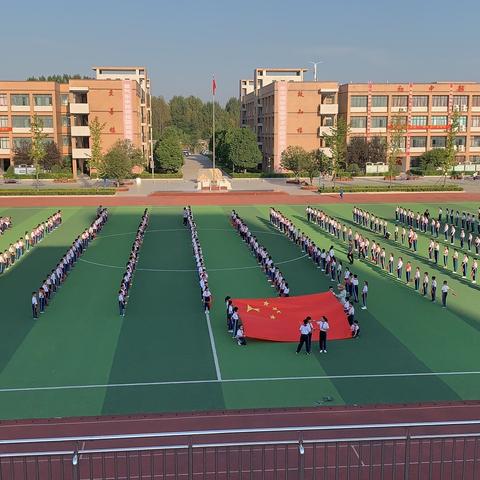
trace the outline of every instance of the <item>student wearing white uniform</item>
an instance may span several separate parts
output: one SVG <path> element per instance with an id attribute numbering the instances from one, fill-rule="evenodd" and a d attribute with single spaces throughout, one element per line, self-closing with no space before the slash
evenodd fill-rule
<path id="1" fill-rule="evenodd" d="M 454 296 L 456 295 L 454 291 L 449 287 L 446 280 L 445 280 L 441 288 L 442 296 L 442 308 L 447 308 L 447 300 L 448 292 L 451 291 Z"/>
<path id="2" fill-rule="evenodd" d="M 326 345 L 327 343 L 327 335 L 329 328 L 328 320 L 327 317 L 323 316 L 321 320 L 318 323 L 320 331 L 319 336 L 319 345 L 320 353 L 327 353 Z"/>
<path id="3" fill-rule="evenodd" d="M 364 285 L 362 289 L 362 310 L 366 310 L 367 308 L 368 287 L 368 281 L 364 281 Z"/>
<path id="4" fill-rule="evenodd" d="M 310 354 L 309 335 L 311 331 L 311 327 L 310 323 L 311 317 L 308 317 L 304 319 L 302 324 L 299 328 L 300 334 L 300 338 L 299 343 L 296 350 L 296 354 L 297 354 L 302 350 L 304 343 L 306 347 L 306 354 L 308 355 Z"/>
<path id="5" fill-rule="evenodd" d="M 36 319 L 38 318 L 38 301 L 36 291 L 32 292 L 31 305 L 32 303 L 32 310 L 33 318 Z"/>

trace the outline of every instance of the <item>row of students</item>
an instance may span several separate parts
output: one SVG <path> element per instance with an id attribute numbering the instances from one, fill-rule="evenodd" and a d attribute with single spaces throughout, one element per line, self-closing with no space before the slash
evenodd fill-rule
<path id="1" fill-rule="evenodd" d="M 238 307 L 233 304 L 233 301 L 230 296 L 225 297 L 226 315 L 227 331 L 232 334 L 232 338 L 236 341 L 239 346 L 244 346 L 247 344 L 246 337 L 243 325 L 240 318 L 238 311 Z"/>
<path id="2" fill-rule="evenodd" d="M 343 274 L 343 265 L 341 261 L 335 257 L 333 245 L 332 244 L 328 250 L 319 248 L 305 233 L 298 230 L 290 219 L 274 208 L 270 208 L 270 217 L 272 224 L 285 234 L 292 241 L 301 247 L 302 249 L 312 260 L 330 279 L 330 281 L 335 282 L 342 288 L 341 292 L 337 297 L 344 307 L 344 310 L 351 326 L 354 322 L 354 318 L 355 310 L 353 304 L 359 302 L 360 297 L 358 276 L 352 272 L 347 265 Z M 361 291 L 362 309 L 367 309 L 368 286 L 368 282 L 365 281 Z M 347 303 L 347 296 L 353 300 Z"/>
<path id="3" fill-rule="evenodd" d="M 273 288 L 275 288 L 280 296 L 288 297 L 290 292 L 289 286 L 279 268 L 274 263 L 266 248 L 260 244 L 255 236 L 250 231 L 246 224 L 233 209 L 231 215 L 231 221 L 232 225 L 237 231 L 241 237 L 251 250 L 257 261 L 261 266 L 263 271 L 267 276 L 269 282 Z"/>
<path id="4" fill-rule="evenodd" d="M 352 210 L 352 215 L 354 223 L 355 223 L 369 229 L 374 232 L 382 235 L 387 237 L 388 229 L 388 222 L 374 214 L 354 206 Z"/>
<path id="5" fill-rule="evenodd" d="M 192 248 L 198 275 L 198 277 L 201 295 L 201 299 L 205 312 L 209 313 L 213 299 L 213 297 L 208 285 L 208 274 L 205 267 L 203 253 L 198 236 L 197 229 L 190 206 L 186 206 L 183 211 L 183 222 L 184 226 L 189 228 L 191 235 Z"/>
<path id="6" fill-rule="evenodd" d="M 23 237 L 12 243 L 9 246 L 3 253 L 0 253 L 0 275 L 11 267 L 25 254 L 38 244 L 48 234 L 54 231 L 62 222 L 62 212 L 59 210 L 35 227 L 30 231 L 26 231 Z"/>
<path id="7" fill-rule="evenodd" d="M 96 218 L 84 232 L 76 238 L 70 247 L 57 265 L 43 281 L 38 291 L 32 293 L 31 301 L 33 318 L 38 318 L 39 312 L 44 313 L 45 309 L 53 295 L 65 280 L 78 259 L 84 252 L 90 243 L 102 229 L 108 218 L 108 214 L 107 209 L 101 209 L 97 214 Z"/>
<path id="8" fill-rule="evenodd" d="M 412 272 L 412 267 L 411 263 L 407 261 L 405 265 L 402 256 L 396 260 L 392 252 L 387 256 L 386 249 L 374 240 L 371 244 L 369 239 L 356 232 L 353 234 L 353 241 L 348 234 L 349 248 L 348 252 L 356 251 L 359 259 L 369 260 L 383 270 L 385 270 L 391 275 L 395 275 L 398 280 L 402 280 L 404 272 L 407 285 L 413 282 L 415 290 L 420 292 L 420 269 L 417 267 L 414 274 Z M 333 220 L 320 211 L 319 214 L 310 218 L 325 229 L 328 229 L 328 224 Z M 442 305 L 445 309 L 447 305 L 447 299 L 449 291 L 453 292 L 445 279 L 441 287 L 442 299 Z M 436 278 L 432 280 L 433 292 L 430 289 L 430 294 L 433 301 L 436 299 L 437 285 Z M 464 278 L 467 274 L 468 256 L 462 263 L 462 270 Z M 428 292 L 429 278 L 428 273 L 425 280 L 426 289 L 422 286 L 422 293 L 426 296 Z M 409 241 L 414 249 L 416 249 L 416 237 L 411 235 Z M 477 266 L 475 266 L 474 273 L 472 273 L 472 281 L 476 281 Z M 363 226 L 363 221 L 359 222 L 357 217 L 353 217 Z M 358 208 L 356 213 L 353 209 L 353 215 L 358 215 Z M 456 263 L 454 269 L 456 271 Z"/>
<path id="9" fill-rule="evenodd" d="M 439 235 L 441 229 L 444 230 L 444 223 L 457 228 L 462 229 L 466 232 L 476 232 L 480 235 L 480 208 L 476 219 L 473 213 L 463 211 L 461 215 L 457 209 L 454 215 L 454 210 L 447 208 L 444 216 L 442 207 L 439 207 L 438 216 L 435 218 L 429 214 L 428 208 L 422 215 L 420 212 L 414 212 L 410 209 L 399 206 L 395 207 L 395 217 L 396 221 L 418 229 L 426 233 L 428 230 L 433 235 Z"/>
<path id="10" fill-rule="evenodd" d="M 132 284 L 134 272 L 135 272 L 138 261 L 140 249 L 143 243 L 145 232 L 148 227 L 149 217 L 148 209 L 145 209 L 136 233 L 135 241 L 134 240 L 124 274 L 122 278 L 118 295 L 119 312 L 121 316 L 125 316 L 125 311 L 129 296 L 129 291 Z"/>
<path id="11" fill-rule="evenodd" d="M 12 221 L 11 217 L 7 216 L 3 216 L 5 217 L 0 217 L 0 235 L 4 235 L 2 234 L 8 229 L 12 227 Z"/>

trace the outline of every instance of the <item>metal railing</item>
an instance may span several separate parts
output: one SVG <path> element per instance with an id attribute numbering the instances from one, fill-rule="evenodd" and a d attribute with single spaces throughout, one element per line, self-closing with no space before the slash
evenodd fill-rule
<path id="1" fill-rule="evenodd" d="M 176 432 L 155 432 L 136 434 L 4 439 L 0 439 L 0 479 L 24 480 L 63 479 L 68 480 L 103 479 L 220 480 L 266 480 L 399 479 L 449 479 L 476 480 L 480 478 L 480 421 L 394 423 L 386 424 L 335 425 L 203 430 Z"/>

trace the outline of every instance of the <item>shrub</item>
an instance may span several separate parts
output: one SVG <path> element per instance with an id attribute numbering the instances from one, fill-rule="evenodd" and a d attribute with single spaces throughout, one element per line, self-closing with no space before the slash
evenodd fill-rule
<path id="1" fill-rule="evenodd" d="M 416 192 L 459 191 L 463 191 L 462 187 L 458 185 L 390 185 L 381 186 L 369 185 L 362 186 L 358 185 L 338 185 L 334 187 L 328 187 L 318 190 L 322 193 L 326 193 L 339 192 L 341 188 L 345 192 L 355 193 L 356 192 Z"/>

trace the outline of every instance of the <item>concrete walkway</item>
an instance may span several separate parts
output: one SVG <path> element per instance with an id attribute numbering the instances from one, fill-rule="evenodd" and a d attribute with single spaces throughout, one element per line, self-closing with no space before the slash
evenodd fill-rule
<path id="1" fill-rule="evenodd" d="M 212 161 L 207 157 L 199 154 L 197 155 L 192 155 L 185 158 L 183 169 L 183 179 L 186 181 L 190 181 L 195 182 L 199 174 L 202 169 L 212 168 Z"/>

